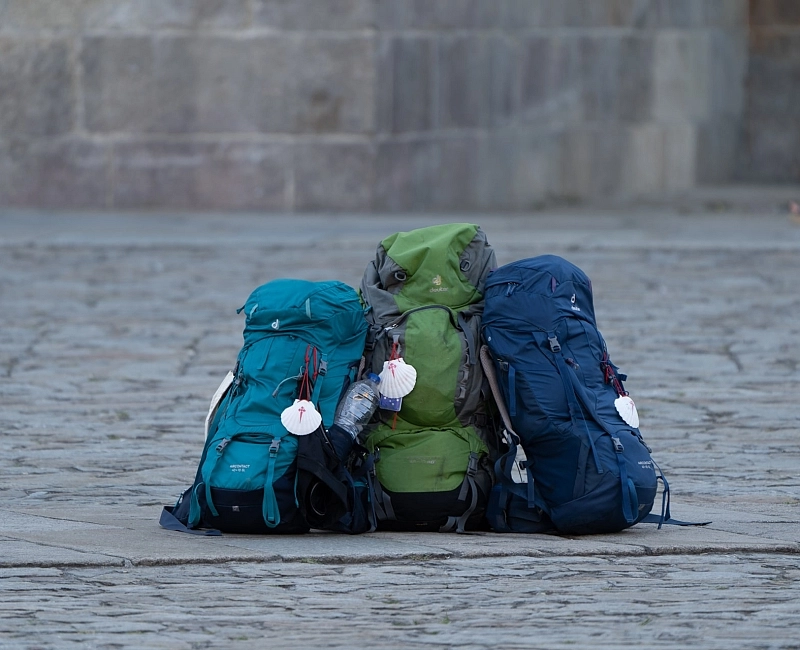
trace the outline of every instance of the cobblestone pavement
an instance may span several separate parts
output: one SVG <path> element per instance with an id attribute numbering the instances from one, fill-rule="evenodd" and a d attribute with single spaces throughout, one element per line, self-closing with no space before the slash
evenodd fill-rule
<path id="1" fill-rule="evenodd" d="M 800 570 L 794 557 L 750 554 L 614 558 L 606 556 L 538 559 L 511 557 L 496 565 L 483 558 L 356 565 L 351 564 L 271 563 L 118 568 L 2 570 L 4 592 L 0 629 L 8 646 L 75 648 L 104 647 L 192 649 L 209 647 L 352 648 L 582 648 L 654 647 L 681 650 L 692 647 L 759 650 L 800 647 Z"/>
<path id="2" fill-rule="evenodd" d="M 537 647 L 800 648 L 798 588 L 800 467 L 800 227 L 783 215 L 679 215 L 663 210 L 588 214 L 561 212 L 523 216 L 281 217 L 218 215 L 57 215 L 0 213 L 0 512 L 0 648 L 81 647 L 169 648 L 248 647 L 262 639 L 271 647 Z M 317 535 L 281 539 L 231 536 L 209 541 L 160 530 L 157 512 L 191 482 L 202 445 L 202 421 L 209 397 L 239 351 L 242 320 L 234 313 L 254 287 L 275 277 L 334 278 L 356 285 L 379 240 L 392 232 L 454 219 L 482 224 L 502 263 L 541 253 L 559 253 L 582 267 L 593 280 L 599 326 L 640 410 L 643 431 L 672 486 L 675 517 L 714 520 L 704 529 L 637 527 L 617 535 L 577 539 L 543 536 L 380 534 L 356 537 Z"/>

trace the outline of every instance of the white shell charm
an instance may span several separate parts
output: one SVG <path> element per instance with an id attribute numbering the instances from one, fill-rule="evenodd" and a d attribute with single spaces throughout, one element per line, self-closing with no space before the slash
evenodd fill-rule
<path id="1" fill-rule="evenodd" d="M 615 400 L 614 404 L 619 414 L 628 425 L 634 428 L 639 428 L 639 418 L 636 407 L 632 399 L 628 396 L 622 395 Z"/>
<path id="2" fill-rule="evenodd" d="M 406 364 L 402 358 L 398 358 L 385 361 L 380 377 L 379 389 L 381 394 L 391 398 L 400 398 L 409 394 L 413 389 L 415 385 L 417 376 L 417 372 L 413 366 Z"/>
<path id="3" fill-rule="evenodd" d="M 288 432 L 299 436 L 311 434 L 321 425 L 322 418 L 312 402 L 305 400 L 298 400 L 296 399 L 293 404 L 282 411 L 281 416 L 281 422 Z"/>

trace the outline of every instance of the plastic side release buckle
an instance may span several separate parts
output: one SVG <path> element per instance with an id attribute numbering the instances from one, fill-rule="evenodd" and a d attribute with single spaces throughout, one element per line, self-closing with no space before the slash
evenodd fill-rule
<path id="1" fill-rule="evenodd" d="M 612 437 L 612 440 L 614 447 L 615 452 L 620 453 L 624 451 L 624 447 L 623 445 L 618 437 Z"/>
<path id="2" fill-rule="evenodd" d="M 471 451 L 470 455 L 467 472 L 468 476 L 475 476 L 477 472 L 478 468 L 478 464 L 479 458 L 477 454 Z"/>
<path id="3" fill-rule="evenodd" d="M 277 456 L 278 450 L 280 446 L 280 438 L 275 438 L 271 443 L 269 449 L 269 453 L 271 457 Z"/>
<path id="4" fill-rule="evenodd" d="M 551 336 L 553 337 L 548 337 L 548 341 L 550 346 L 550 348 L 553 353 L 557 353 L 561 351 L 561 347 L 556 336 Z"/>

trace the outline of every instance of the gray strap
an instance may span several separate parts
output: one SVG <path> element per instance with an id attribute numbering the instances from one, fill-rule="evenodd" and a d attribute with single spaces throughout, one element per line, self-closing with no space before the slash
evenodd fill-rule
<path id="1" fill-rule="evenodd" d="M 458 522 L 458 518 L 454 516 L 449 516 L 446 522 L 439 530 L 440 533 L 452 532 L 456 527 Z"/>
<path id="2" fill-rule="evenodd" d="M 222 534 L 219 530 L 213 529 L 192 529 L 187 526 L 176 517 L 173 512 L 174 508 L 165 506 L 162 511 L 159 522 L 162 527 L 168 530 L 183 532 L 196 535 L 207 536 L 219 536 Z"/>
<path id="3" fill-rule="evenodd" d="M 476 509 L 478 500 L 478 492 L 477 487 L 472 476 L 468 475 L 465 479 L 463 485 L 468 486 L 472 493 L 472 499 L 470 505 L 460 517 L 449 516 L 445 524 L 439 530 L 439 532 L 452 532 L 454 529 L 456 533 L 466 533 L 465 528 L 469 518 Z"/>
<path id="4" fill-rule="evenodd" d="M 456 533 L 464 533 L 467 522 L 469 518 L 476 509 L 478 500 L 478 492 L 474 477 L 476 475 L 478 467 L 478 456 L 475 452 L 471 452 L 468 468 L 459 494 L 458 501 L 465 501 L 469 491 L 471 490 L 472 498 L 470 505 L 460 517 L 449 516 L 445 524 L 440 528 L 439 532 L 450 532 L 455 528 Z"/>
<path id="5" fill-rule="evenodd" d="M 382 489 L 379 483 L 376 480 L 375 487 L 375 502 L 377 518 L 380 520 L 396 520 L 396 516 L 392 506 L 390 497 Z"/>
<path id="6" fill-rule="evenodd" d="M 460 327 L 463 332 L 467 342 L 469 365 L 475 365 L 477 360 L 475 353 L 476 348 L 473 333 L 463 313 L 464 312 L 458 312 L 457 321 Z"/>
<path id="7" fill-rule="evenodd" d="M 510 434 L 517 437 L 511 424 L 511 420 L 497 378 L 496 371 L 490 350 L 487 345 L 483 345 L 480 350 L 480 360 L 502 419 L 505 427 Z"/>

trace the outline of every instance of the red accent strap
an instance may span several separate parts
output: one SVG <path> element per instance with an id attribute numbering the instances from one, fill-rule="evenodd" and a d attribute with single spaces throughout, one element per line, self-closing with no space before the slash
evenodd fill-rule
<path id="1" fill-rule="evenodd" d="M 302 371 L 302 376 L 299 383 L 298 399 L 310 401 L 312 394 L 312 381 L 316 381 L 318 373 L 317 360 L 317 349 L 308 344 L 305 354 L 305 366 Z M 311 363 L 311 373 L 309 373 L 309 363 Z"/>
<path id="2" fill-rule="evenodd" d="M 611 383 L 618 396 L 627 396 L 629 393 L 623 389 L 622 385 L 609 359 L 607 352 L 604 351 L 601 366 L 604 376 L 605 383 Z"/>

